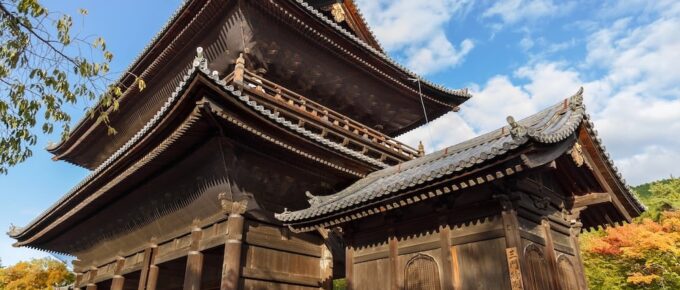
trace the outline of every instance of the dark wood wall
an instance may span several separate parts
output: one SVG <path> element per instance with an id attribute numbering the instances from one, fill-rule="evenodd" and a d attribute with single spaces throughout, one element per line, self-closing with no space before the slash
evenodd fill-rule
<path id="1" fill-rule="evenodd" d="M 453 197 L 431 201 L 427 204 L 417 204 L 362 221 L 345 227 L 347 242 L 347 280 L 352 289 L 539 289 L 586 289 L 581 260 L 578 254 L 578 235 L 580 228 L 574 217 L 559 199 L 547 200 L 544 193 L 514 186 L 516 182 L 505 182 L 486 186 L 480 186 Z"/>

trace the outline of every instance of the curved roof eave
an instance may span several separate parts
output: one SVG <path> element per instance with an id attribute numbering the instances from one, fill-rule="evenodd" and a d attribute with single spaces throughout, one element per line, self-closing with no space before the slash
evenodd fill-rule
<path id="1" fill-rule="evenodd" d="M 430 90 L 459 99 L 457 102 L 463 102 L 471 97 L 470 93 L 465 89 L 449 89 L 428 81 L 422 77 L 402 66 L 378 49 L 377 49 L 344 28 L 335 23 L 306 2 L 302 0 L 290 0 L 334 29 L 359 46 L 368 51 L 379 59 L 412 78 L 417 79 Z M 125 71 L 131 71 L 137 67 L 142 61 L 153 49 L 159 41 L 165 37 L 167 32 L 172 28 L 174 23 L 180 18 L 185 16 L 185 12 L 191 5 L 199 2 L 194 0 L 185 0 L 175 11 L 163 27 L 134 59 Z M 55 155 L 55 160 L 61 159 L 60 153 L 69 147 L 68 143 L 75 140 L 71 139 L 85 133 L 81 131 L 97 124 L 95 119 L 85 117 L 80 119 L 69 136 L 65 139 L 61 140 L 57 143 L 51 143 L 46 148 L 47 151 Z M 128 76 L 123 74 L 115 83 L 122 83 Z M 363 17 L 357 8 L 358 16 L 364 21 Z M 373 33 L 366 24 L 367 29 L 373 37 Z M 94 124 L 86 125 L 91 122 L 95 122 Z M 205 5 L 211 1 L 205 1 Z"/>

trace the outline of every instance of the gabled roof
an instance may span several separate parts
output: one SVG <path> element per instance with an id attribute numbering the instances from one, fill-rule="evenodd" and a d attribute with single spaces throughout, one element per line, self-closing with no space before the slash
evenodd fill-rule
<path id="1" fill-rule="evenodd" d="M 632 205 L 632 211 L 643 211 L 644 207 L 633 195 L 601 144 L 583 104 L 582 89 L 572 97 L 518 122 L 509 117 L 509 125 L 494 131 L 414 160 L 372 173 L 343 190 L 333 195 L 313 197 L 310 201 L 311 206 L 305 209 L 277 214 L 277 219 L 297 230 L 310 230 L 316 227 L 330 226 L 382 211 L 373 208 L 382 201 L 409 190 L 417 190 L 421 185 L 425 185 L 432 181 L 446 178 L 455 179 L 464 172 L 484 166 L 502 158 L 510 152 L 529 144 L 555 144 L 566 140 L 576 134 L 581 126 L 585 127 L 597 146 L 598 153 L 606 157 L 606 165 L 614 174 L 614 182 L 622 187 L 621 197 L 627 205 Z M 471 183 L 463 181 L 464 186 L 473 186 L 477 180 L 473 178 Z M 495 179 L 508 174 L 501 173 L 490 178 Z M 450 190 L 454 191 L 459 189 L 455 186 Z M 481 180 L 480 184 L 491 180 Z M 523 170 L 520 166 L 515 171 Z M 426 199 L 428 195 L 420 195 Z M 354 214 L 361 210 L 362 214 Z"/>

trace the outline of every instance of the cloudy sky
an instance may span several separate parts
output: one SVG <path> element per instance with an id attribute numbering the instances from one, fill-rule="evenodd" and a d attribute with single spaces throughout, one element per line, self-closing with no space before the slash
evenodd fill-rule
<path id="1" fill-rule="evenodd" d="M 415 130 L 399 138 L 413 146 L 422 139 L 429 152 L 465 140 L 503 125 L 506 116 L 524 117 L 571 95 L 584 86 L 587 108 L 608 150 L 631 185 L 680 174 L 680 123 L 680 1 L 586 1 L 516 0 L 482 1 L 428 0 L 355 0 L 382 44 L 392 57 L 431 80 L 452 88 L 470 87 L 474 97 L 463 105 L 460 113 L 450 113 L 430 123 L 428 127 Z M 80 6 L 90 10 L 83 31 L 104 36 L 115 55 L 113 69 L 123 70 L 159 30 L 179 4 L 179 0 L 138 1 L 132 0 L 102 1 L 74 0 L 70 1 L 46 0 L 52 10 L 75 14 Z M 7 228 L 11 222 L 23 226 L 87 175 L 88 171 L 60 162 L 53 162 L 43 148 L 55 136 L 41 136 L 33 158 L 0 177 L 0 194 L 4 198 L 0 205 L 0 227 Z M 11 248 L 12 239 L 0 234 L 0 258 L 4 265 L 46 254 L 31 250 Z"/>
<path id="2" fill-rule="evenodd" d="M 474 97 L 464 104 L 460 113 L 450 113 L 427 126 L 399 137 L 411 145 L 423 140 L 430 151 L 453 144 L 504 125 L 506 115 L 526 116 L 569 96 L 583 86 L 588 110 L 609 151 L 629 182 L 634 185 L 661 178 L 680 175 L 680 116 L 680 1 L 561 1 L 539 0 L 471 1 L 441 0 L 417 1 L 409 0 L 358 0 L 359 5 L 378 38 L 391 55 L 404 64 L 434 81 L 454 87 L 469 87 Z"/>

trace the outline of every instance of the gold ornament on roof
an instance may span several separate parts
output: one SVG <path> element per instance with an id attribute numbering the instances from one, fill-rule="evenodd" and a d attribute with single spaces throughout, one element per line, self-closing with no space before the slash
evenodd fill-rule
<path id="1" fill-rule="evenodd" d="M 339 23 L 345 21 L 345 12 L 343 8 L 341 3 L 335 3 L 332 5 L 332 9 L 331 12 L 333 16 L 335 21 Z"/>

